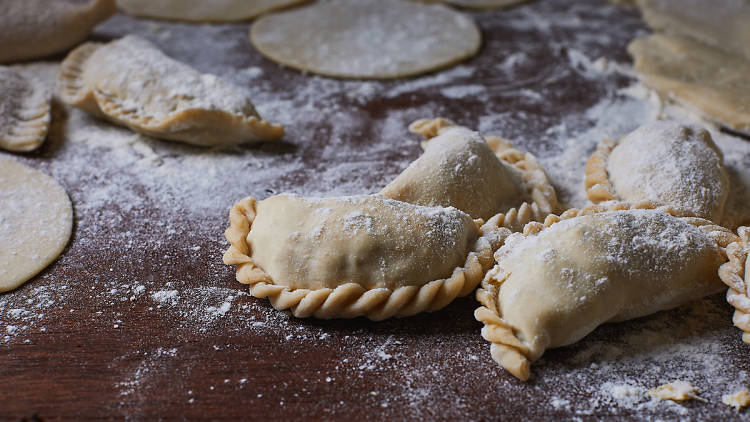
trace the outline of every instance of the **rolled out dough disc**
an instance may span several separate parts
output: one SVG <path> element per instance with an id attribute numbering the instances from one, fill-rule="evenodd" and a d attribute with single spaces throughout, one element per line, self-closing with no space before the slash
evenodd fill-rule
<path id="1" fill-rule="evenodd" d="M 72 208 L 70 200 L 61 186 L 52 178 L 36 170 L 12 160 L 0 157 L 0 292 L 8 291 L 16 288 L 45 268 L 59 256 L 70 239 L 72 225 Z"/>
<path id="2" fill-rule="evenodd" d="M 118 7 L 131 15 L 171 20 L 195 22 L 228 22 L 248 20 L 267 12 L 304 3 L 310 0 L 117 0 Z"/>
<path id="3" fill-rule="evenodd" d="M 253 45 L 265 56 L 279 63 L 301 70 L 336 77 L 379 79 L 409 76 L 427 72 L 451 65 L 476 54 L 481 44 L 481 34 L 475 22 L 469 17 L 441 5 L 431 5 L 399 0 L 333 0 L 317 2 L 309 6 L 264 16 L 253 24 L 250 35 Z"/>

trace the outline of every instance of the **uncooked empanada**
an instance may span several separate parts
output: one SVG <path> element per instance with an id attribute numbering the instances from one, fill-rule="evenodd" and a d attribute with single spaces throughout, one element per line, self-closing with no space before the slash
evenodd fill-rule
<path id="1" fill-rule="evenodd" d="M 687 214 L 720 222 L 722 217 L 729 190 L 729 178 L 723 163 L 723 155 L 706 130 L 668 121 L 659 121 L 644 125 L 617 142 L 606 140 L 601 143 L 587 162 L 585 182 L 588 199 L 595 203 L 611 200 L 622 200 L 630 202 L 652 201 L 661 205 L 668 205 Z"/>
<path id="2" fill-rule="evenodd" d="M 42 144 L 47 135 L 50 122 L 50 107 L 51 93 L 41 85 L 27 78 L 18 71 L 8 67 L 0 66 L 0 148 L 12 151 L 32 151 Z"/>
<path id="3" fill-rule="evenodd" d="M 138 16 L 193 22 L 228 22 L 249 20 L 259 15 L 278 9 L 294 6 L 310 0 L 157 0 L 117 0 L 118 6 L 126 12 Z"/>
<path id="4" fill-rule="evenodd" d="M 530 363 L 538 358 L 548 349 L 573 344 L 603 323 L 628 320 L 671 308 L 722 290 L 723 286 L 717 275 L 718 267 L 726 261 L 725 246 L 737 238 L 731 231 L 706 220 L 695 217 L 676 217 L 668 207 L 657 208 L 653 203 L 643 203 L 632 207 L 622 203 L 610 203 L 608 207 L 594 206 L 581 210 L 568 210 L 559 217 L 549 216 L 544 223 L 531 222 L 525 227 L 524 232 L 510 235 L 495 255 L 497 265 L 487 273 L 476 296 L 482 306 L 475 313 L 475 317 L 485 324 L 481 335 L 491 343 L 492 358 L 518 378 L 528 380 Z"/>
<path id="5" fill-rule="evenodd" d="M 166 56 L 151 43 L 137 36 L 130 35 L 107 44 L 87 43 L 72 51 L 61 65 L 59 83 L 63 101 L 98 116 L 126 126 L 135 131 L 158 138 L 179 141 L 202 146 L 212 146 L 264 140 L 276 140 L 283 136 L 283 128 L 260 119 L 252 103 L 240 88 L 214 75 L 200 73 L 188 66 Z"/>
<path id="6" fill-rule="evenodd" d="M 750 227 L 740 227 L 738 230 L 739 237 L 736 242 L 731 243 L 726 249 L 727 254 L 729 258 L 729 262 L 725 263 L 719 270 L 719 275 L 721 279 L 729 288 L 727 292 L 727 301 L 736 309 L 733 318 L 734 325 L 743 330 L 743 334 L 742 338 L 744 342 L 750 344 L 750 261 L 748 257 L 750 253 Z"/>
<path id="7" fill-rule="evenodd" d="M 554 189 L 549 182 L 542 168 L 532 155 L 516 150 L 508 142 L 496 137 L 483 138 L 480 134 L 454 124 L 446 119 L 439 118 L 432 120 L 419 120 L 410 125 L 410 130 L 427 138 L 421 145 L 425 152 L 379 193 L 393 199 L 426 206 L 453 206 L 477 218 L 487 219 L 499 213 L 505 213 L 505 227 L 519 231 L 528 221 L 539 221 L 556 210 L 558 206 Z"/>
<path id="8" fill-rule="evenodd" d="M 471 293 L 493 262 L 492 253 L 510 231 L 497 225 L 497 217 L 481 226 L 468 215 L 454 208 L 424 207 L 397 201 L 378 195 L 318 199 L 287 195 L 278 195 L 259 202 L 252 197 L 235 204 L 230 213 L 231 224 L 225 234 L 231 246 L 223 257 L 226 265 L 236 265 L 236 280 L 250 285 L 250 294 L 260 298 L 268 297 L 275 308 L 281 310 L 289 309 L 296 317 L 347 318 L 362 316 L 375 320 L 411 315 L 444 307 L 455 298 Z"/>
<path id="9" fill-rule="evenodd" d="M 64 51 L 82 42 L 94 27 L 114 14 L 116 10 L 115 0 L 90 0 L 86 2 L 63 0 L 1 0 L 0 5 L 0 63 L 6 63 L 40 58 Z"/>

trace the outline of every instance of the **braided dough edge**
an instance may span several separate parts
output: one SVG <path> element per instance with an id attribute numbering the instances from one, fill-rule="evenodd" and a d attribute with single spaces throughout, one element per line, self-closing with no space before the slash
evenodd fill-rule
<path id="1" fill-rule="evenodd" d="M 476 293 L 476 298 L 481 306 L 475 310 L 475 319 L 484 324 L 481 333 L 483 338 L 492 343 L 490 349 L 492 358 L 512 374 L 524 382 L 529 378 L 531 361 L 528 347 L 517 337 L 511 324 L 504 320 L 497 301 L 499 289 L 508 276 L 502 269 L 502 260 L 510 251 L 501 252 L 499 248 L 495 255 L 497 265 L 487 273 Z M 549 215 L 543 223 L 535 222 L 528 223 L 523 230 L 523 236 L 535 235 L 558 222 L 577 217 L 609 211 L 637 209 L 644 209 L 660 211 L 681 219 L 694 226 L 715 241 L 720 250 L 725 253 L 738 238 L 732 231 L 703 218 L 683 216 L 682 212 L 668 206 L 658 206 L 655 202 L 646 201 L 633 204 L 612 201 L 605 204 L 588 206 L 581 209 L 570 209 L 559 215 Z"/>
<path id="2" fill-rule="evenodd" d="M 728 245 L 726 249 L 729 261 L 721 266 L 718 273 L 720 278 L 729 288 L 726 294 L 727 302 L 735 308 L 733 319 L 734 325 L 743 331 L 742 340 L 750 345 L 750 292 L 748 288 L 750 284 L 750 270 L 747 268 L 750 263 L 747 258 L 750 253 L 750 227 L 743 227 L 738 228 L 738 240 Z"/>
<path id="3" fill-rule="evenodd" d="M 246 240 L 256 215 L 256 200 L 251 196 L 235 204 L 230 211 L 230 226 L 224 234 L 231 245 L 222 258 L 226 265 L 236 265 L 236 278 L 240 283 L 248 284 L 250 294 L 258 298 L 268 298 L 276 310 L 288 310 L 297 318 L 313 317 L 323 319 L 365 317 L 377 321 L 389 318 L 410 316 L 424 311 L 431 312 L 443 308 L 458 297 L 465 296 L 472 292 L 484 277 L 484 273 L 494 264 L 493 254 L 511 231 L 502 227 L 503 215 L 497 215 L 481 225 L 481 220 L 475 220 L 479 234 L 475 244 L 475 249 L 469 252 L 464 266 L 455 268 L 452 275 L 446 279 L 434 280 L 421 286 L 404 286 L 393 289 L 385 288 L 367 289 L 355 283 L 346 283 L 335 288 L 307 289 L 295 289 L 276 284 L 268 274 L 254 263 L 250 246 Z"/>
<path id="4" fill-rule="evenodd" d="M 621 200 L 617 194 L 614 187 L 611 182 L 606 168 L 610 154 L 617 144 L 616 140 L 606 139 L 597 145 L 596 149 L 586 162 L 584 183 L 587 197 L 590 201 L 596 204 L 606 201 L 617 200 Z"/>

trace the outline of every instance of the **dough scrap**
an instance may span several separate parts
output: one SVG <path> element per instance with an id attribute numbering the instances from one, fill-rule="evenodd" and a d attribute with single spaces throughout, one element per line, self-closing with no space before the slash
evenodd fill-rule
<path id="1" fill-rule="evenodd" d="M 0 17 L 0 63 L 16 62 L 44 57 L 67 50 L 85 40 L 93 28 L 116 12 L 115 0 L 90 0 L 85 3 L 62 0 L 5 0 L 0 3 L 2 11 Z"/>
<path id="2" fill-rule="evenodd" d="M 541 221 L 548 215 L 556 211 L 558 206 L 555 192 L 542 168 L 533 155 L 516 150 L 509 142 L 497 137 L 491 137 L 486 140 L 478 133 L 457 125 L 446 118 L 418 120 L 410 125 L 410 131 L 426 138 L 422 145 L 425 152 L 381 191 L 382 195 L 397 200 L 425 206 L 452 206 L 469 214 L 475 218 L 487 219 L 501 212 L 505 214 L 504 225 L 509 229 L 519 231 L 529 221 Z"/>
<path id="3" fill-rule="evenodd" d="M 68 242 L 72 228 L 72 207 L 69 199 L 63 188 L 52 178 L 16 161 L 0 157 L 0 292 L 12 290 L 18 287 L 41 271 L 58 258 Z"/>
<path id="4" fill-rule="evenodd" d="M 261 119 L 250 101 L 240 88 L 214 75 L 200 73 L 188 66 L 169 58 L 148 41 L 132 34 L 107 44 L 87 43 L 72 51 L 61 65 L 58 81 L 61 97 L 64 102 L 141 133 L 159 138 L 203 146 L 214 146 L 266 140 L 277 140 L 283 136 L 283 128 Z"/>
<path id="5" fill-rule="evenodd" d="M 251 42 L 259 52 L 271 60 L 296 69 L 334 77 L 382 79 L 417 75 L 449 66 L 475 55 L 481 44 L 481 35 L 478 27 L 471 18 L 441 5 L 429 5 L 400 0 L 332 0 L 317 2 L 311 5 L 262 17 L 253 24 L 250 34 Z"/>
<path id="6" fill-rule="evenodd" d="M 250 20 L 262 14 L 275 10 L 294 6 L 305 3 L 311 0 L 178 0 L 117 0 L 117 4 L 121 10 L 133 15 L 161 19 L 192 22 L 230 22 Z"/>
<path id="7" fill-rule="evenodd" d="M 0 148 L 12 151 L 31 151 L 40 146 L 46 138 L 51 120 L 51 93 L 18 71 L 8 67 L 0 66 Z"/>
<path id="8" fill-rule="evenodd" d="M 684 401 L 696 399 L 697 400 L 706 402 L 706 400 L 698 396 L 699 389 L 691 385 L 689 382 L 679 380 L 668 384 L 662 385 L 656 388 L 649 390 L 649 394 L 653 397 L 661 400 Z"/>
<path id="9" fill-rule="evenodd" d="M 654 203 L 629 204 L 612 202 L 606 206 L 597 205 L 580 210 L 572 209 L 558 216 L 550 216 L 542 223 L 533 222 L 526 225 L 524 232 L 511 234 L 495 254 L 497 265 L 488 272 L 475 296 L 482 306 L 475 311 L 475 318 L 484 324 L 481 335 L 491 343 L 492 358 L 520 380 L 527 380 L 530 375 L 530 363 L 540 357 L 546 349 L 569 345 L 581 339 L 603 323 L 628 320 L 672 308 L 721 290 L 722 286 L 716 275 L 719 266 L 727 260 L 723 248 L 737 238 L 732 232 L 707 220 L 694 217 L 676 217 L 668 207 L 656 207 Z"/>
<path id="10" fill-rule="evenodd" d="M 746 390 L 741 390 L 732 394 L 728 394 L 722 395 L 722 403 L 732 407 L 738 412 L 749 405 L 750 405 L 750 393 Z"/>
<path id="11" fill-rule="evenodd" d="M 660 34 L 656 34 L 632 41 L 627 49 L 635 61 L 635 69 L 644 82 L 666 97 L 699 112 L 709 119 L 736 131 L 750 134 L 750 61 L 726 53 L 722 51 L 685 38 Z"/>
<path id="12" fill-rule="evenodd" d="M 623 200 L 629 202 L 652 201 L 661 205 L 668 205 L 676 209 L 683 210 L 686 215 L 693 215 L 717 222 L 721 221 L 729 191 L 729 177 L 723 163 L 723 155 L 706 130 L 669 121 L 657 121 L 642 126 L 619 141 L 604 140 L 588 160 L 586 168 L 585 186 L 589 200 L 595 203 L 612 200 Z"/>
<path id="13" fill-rule="evenodd" d="M 224 255 L 226 265 L 237 265 L 237 281 L 250 285 L 250 293 L 257 298 L 268 297 L 275 309 L 290 310 L 295 317 L 346 318 L 361 316 L 374 320 L 413 315 L 420 312 L 439 310 L 457 297 L 467 295 L 474 289 L 493 262 L 492 254 L 509 231 L 498 226 L 496 217 L 481 226 L 468 215 L 454 208 L 421 207 L 375 195 L 319 199 L 287 195 L 278 195 L 259 202 L 252 198 L 246 198 L 235 205 L 230 212 L 231 224 L 225 234 L 231 246 Z"/>
<path id="14" fill-rule="evenodd" d="M 738 227 L 738 239 L 727 246 L 726 251 L 729 261 L 721 266 L 719 270 L 719 275 L 721 279 L 729 288 L 726 295 L 727 302 L 735 308 L 733 319 L 734 325 L 744 331 L 742 339 L 745 343 L 750 344 L 750 276 L 748 256 L 750 252 L 750 227 Z"/>

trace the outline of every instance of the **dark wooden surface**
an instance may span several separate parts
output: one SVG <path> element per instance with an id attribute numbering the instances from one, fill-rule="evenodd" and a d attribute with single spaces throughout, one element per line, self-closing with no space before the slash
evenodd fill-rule
<path id="1" fill-rule="evenodd" d="M 418 142 L 389 128 L 393 119 L 402 128 L 413 119 L 440 114 L 469 126 L 492 129 L 546 160 L 563 152 L 566 140 L 598 124 L 584 112 L 631 81 L 615 74 L 592 76 L 571 58 L 571 51 L 627 63 L 626 41 L 646 30 L 635 11 L 596 0 L 577 1 L 536 1 L 512 10 L 472 13 L 483 30 L 484 44 L 479 56 L 462 65 L 474 71 L 440 83 L 439 74 L 403 81 L 368 83 L 369 94 L 355 101 L 347 94 L 363 83 L 310 77 L 263 60 L 246 41 L 249 24 L 215 26 L 160 23 L 118 15 L 99 28 L 92 38 L 104 40 L 134 31 L 151 39 L 170 55 L 200 68 L 244 82 L 236 71 L 251 66 L 263 69 L 262 84 L 244 80 L 267 119 L 284 122 L 288 132 L 285 143 L 212 151 L 149 140 L 145 141 L 170 168 L 172 162 L 188 164 L 204 155 L 220 167 L 233 164 L 238 170 L 209 176 L 196 169 L 143 182 L 143 172 L 158 171 L 119 158 L 114 147 L 84 139 L 117 130 L 122 138 L 129 133 L 57 104 L 52 135 L 41 151 L 15 158 L 56 176 L 70 193 L 76 212 L 75 233 L 63 257 L 23 287 L 0 296 L 0 354 L 0 420 L 189 419 L 263 420 L 286 419 L 363 420 L 524 420 L 625 418 L 632 419 L 743 419 L 719 401 L 726 392 L 715 379 L 745 380 L 750 367 L 747 349 L 730 323 L 731 311 L 720 295 L 698 304 L 630 322 L 604 326 L 576 345 L 548 352 L 535 366 L 531 382 L 520 383 L 494 363 L 473 314 L 476 304 L 471 296 L 459 300 L 439 312 L 383 322 L 298 320 L 274 310 L 266 301 L 249 297 L 234 279 L 234 269 L 221 264 L 228 206 L 248 194 L 261 198 L 286 190 L 307 194 L 375 192 L 419 154 Z M 648 388 L 685 376 L 704 389 L 709 404 L 628 406 L 600 392 L 607 378 Z M 447 99 L 440 90 L 457 83 L 485 86 L 483 95 Z M 502 72 L 497 66 L 516 51 L 523 51 L 526 58 Z M 692 355 L 702 348 L 713 361 L 702 366 Z M 324 98 L 303 88 L 318 85 L 332 94 Z M 68 130 L 83 119 L 93 132 Z M 559 183 L 561 197 L 566 201 L 574 187 Z M 665 332 L 648 342 L 632 339 Z M 196 189 L 179 188 L 179 176 Z M 296 107 L 301 113 L 280 115 L 282 110 Z M 665 350 L 666 359 L 651 354 L 654 349 Z M 593 146 L 587 144 L 579 153 L 584 158 Z M 567 133 L 560 133 L 560 122 L 567 122 Z M 398 86 L 413 87 L 393 95 Z M 176 290 L 175 300 L 162 296 Z M 525 90 L 539 95 L 517 95 Z"/>

